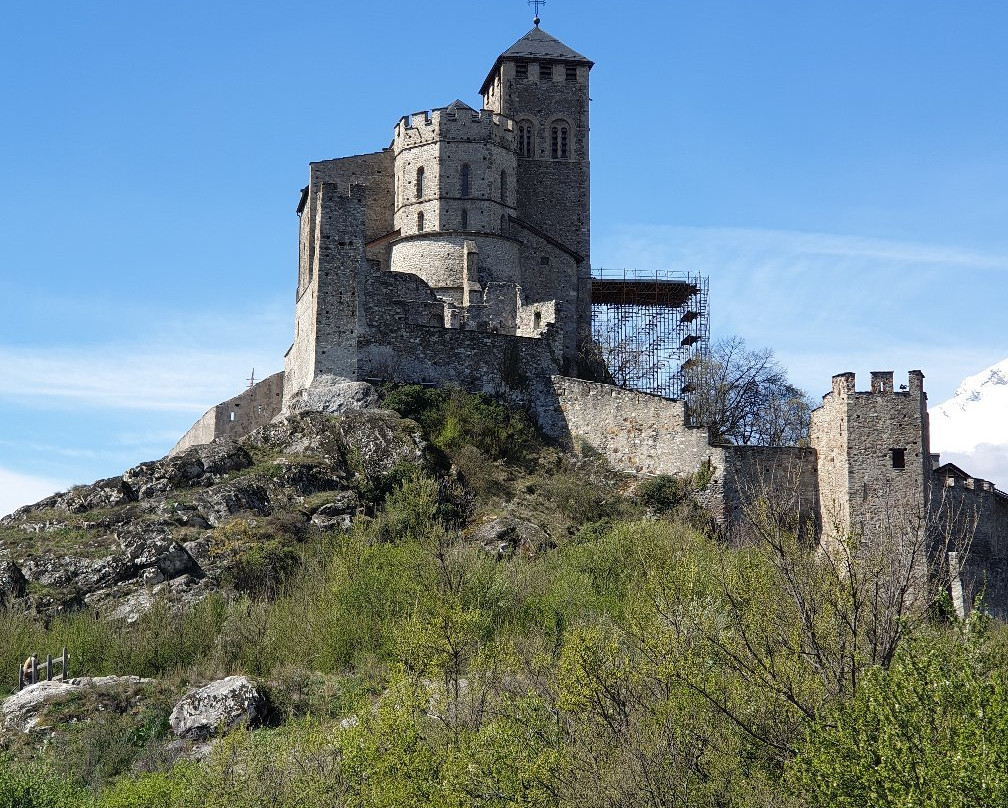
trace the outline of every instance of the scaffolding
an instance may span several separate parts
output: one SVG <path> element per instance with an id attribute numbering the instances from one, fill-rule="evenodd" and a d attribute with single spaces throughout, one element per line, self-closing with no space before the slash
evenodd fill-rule
<path id="1" fill-rule="evenodd" d="M 708 279 L 704 276 L 665 270 L 652 271 L 592 269 L 592 324 L 593 340 L 615 383 L 620 386 L 670 398 L 681 398 L 684 392 L 683 371 L 709 351 Z"/>

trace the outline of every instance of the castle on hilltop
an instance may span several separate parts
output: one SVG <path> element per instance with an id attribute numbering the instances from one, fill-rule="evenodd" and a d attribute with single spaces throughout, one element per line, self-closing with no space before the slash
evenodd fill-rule
<path id="1" fill-rule="evenodd" d="M 299 246 L 293 343 L 285 355 L 285 369 L 208 411 L 178 443 L 173 453 L 224 435 L 241 436 L 301 407 L 332 380 L 450 385 L 495 395 L 529 412 L 547 436 L 572 449 L 590 445 L 615 467 L 636 474 L 692 474 L 702 467 L 710 470 L 710 510 L 726 527 L 744 523 L 746 500 L 758 493 L 793 508 L 801 523 L 830 542 L 892 526 L 896 514 L 902 530 L 923 530 L 926 521 L 975 519 L 976 529 L 968 558 L 954 541 L 942 550 L 955 574 L 959 609 L 983 585 L 993 611 L 1008 609 L 1005 542 L 1008 538 L 1008 496 L 931 454 L 923 373 L 911 370 L 907 384 L 895 391 L 892 372 L 872 373 L 871 391 L 855 391 L 854 373 L 839 374 L 813 416 L 809 447 L 711 446 L 706 429 L 693 427 L 675 386 L 652 385 L 650 393 L 606 383 L 593 346 L 593 319 L 602 303 L 648 307 L 674 319 L 672 347 L 679 363 L 703 355 L 707 332 L 706 284 L 702 279 L 593 279 L 590 253 L 589 59 L 540 29 L 537 25 L 497 58 L 481 86 L 482 110 L 460 101 L 400 118 L 390 146 L 374 153 L 313 162 L 297 205 Z"/>

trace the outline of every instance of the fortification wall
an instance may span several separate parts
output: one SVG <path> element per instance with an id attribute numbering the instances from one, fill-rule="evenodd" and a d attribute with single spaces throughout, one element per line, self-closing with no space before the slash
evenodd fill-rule
<path id="1" fill-rule="evenodd" d="M 931 496 L 937 540 L 948 541 L 950 550 L 957 552 L 967 608 L 976 596 L 983 594 L 983 608 L 1002 619 L 1008 619 L 1008 495 L 1000 491 L 990 482 L 977 478 L 958 476 L 945 468 L 935 471 Z"/>
<path id="2" fill-rule="evenodd" d="M 310 163 L 310 173 L 309 188 L 316 188 L 323 183 L 333 185 L 343 194 L 349 194 L 350 186 L 362 186 L 366 188 L 365 201 L 365 241 L 370 242 L 390 233 L 395 229 L 394 216 L 395 155 L 391 149 L 385 149 L 380 152 Z M 387 266 L 386 247 L 376 247 L 369 250 L 368 258 Z M 317 213 L 317 209 L 312 211 L 312 220 Z"/>
<path id="3" fill-rule="evenodd" d="M 749 529 L 754 518 L 771 519 L 776 526 L 786 530 L 794 530 L 811 540 L 819 534 L 819 503 L 818 458 L 815 448 L 804 447 L 728 446 L 724 448 L 726 469 L 723 499 L 723 521 L 744 531 Z"/>
<path id="4" fill-rule="evenodd" d="M 209 409 L 175 445 L 168 455 L 172 456 L 191 446 L 209 443 L 216 438 L 227 436 L 238 438 L 268 424 L 279 414 L 282 404 L 284 372 L 278 372 L 259 382 L 242 393 Z"/>
<path id="5" fill-rule="evenodd" d="M 722 448 L 709 446 L 706 429 L 686 426 L 685 403 L 609 385 L 555 375 L 551 381 L 557 404 L 553 412 L 548 409 L 549 401 L 544 401 L 538 415 L 544 430 L 556 438 L 566 435 L 570 445 L 586 444 L 603 455 L 615 468 L 632 473 L 652 475 L 663 474 L 685 475 L 694 473 L 708 461 L 713 465 L 716 488 L 722 484 L 725 467 L 725 454 Z"/>

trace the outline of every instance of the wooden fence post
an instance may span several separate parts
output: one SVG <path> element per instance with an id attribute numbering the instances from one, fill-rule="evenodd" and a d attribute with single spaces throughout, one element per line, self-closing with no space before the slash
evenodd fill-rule
<path id="1" fill-rule="evenodd" d="M 53 677 L 52 670 L 52 656 L 47 653 L 46 662 L 46 681 L 51 681 Z"/>

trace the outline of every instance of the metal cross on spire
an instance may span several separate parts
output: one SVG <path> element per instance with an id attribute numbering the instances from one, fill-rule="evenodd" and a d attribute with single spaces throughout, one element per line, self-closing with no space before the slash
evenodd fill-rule
<path id="1" fill-rule="evenodd" d="M 541 21 L 539 14 L 540 7 L 546 5 L 546 0 L 528 0 L 528 4 L 534 7 L 535 14 L 534 21 L 535 26 L 538 27 Z"/>

